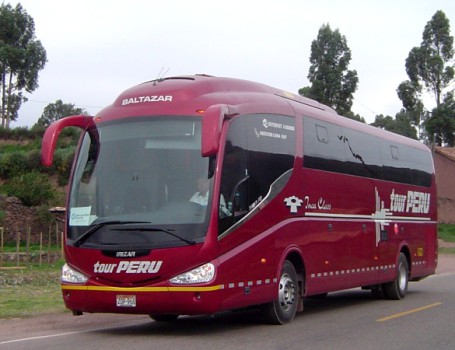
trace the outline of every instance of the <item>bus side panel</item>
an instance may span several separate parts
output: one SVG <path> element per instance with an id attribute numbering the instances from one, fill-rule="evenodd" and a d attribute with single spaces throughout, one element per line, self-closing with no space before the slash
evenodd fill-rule
<path id="1" fill-rule="evenodd" d="M 414 279 L 427 276 L 435 273 L 437 258 L 437 226 L 433 224 L 421 224 L 419 225 L 406 225 L 404 229 L 407 234 L 409 244 L 411 265 L 410 267 L 411 273 L 410 278 Z"/>
<path id="2" fill-rule="evenodd" d="M 234 232 L 220 241 L 220 248 L 226 252 L 217 259 L 218 263 L 217 277 L 219 282 L 223 284 L 221 309 L 225 310 L 245 307 L 251 305 L 260 304 L 272 301 L 275 297 L 277 289 L 276 262 L 277 253 L 274 244 L 274 234 L 275 228 L 271 228 L 252 237 L 244 241 L 235 247 L 229 248 L 233 243 L 237 241 L 238 235 L 243 234 L 247 236 L 249 231 L 248 227 L 253 228 L 255 219 L 241 227 L 243 232 Z"/>
<path id="3" fill-rule="evenodd" d="M 436 270 L 438 258 L 438 234 L 437 225 L 433 224 L 426 227 L 425 233 L 427 241 L 427 258 L 426 265 L 427 269 L 426 273 L 434 274 Z"/>
<path id="4" fill-rule="evenodd" d="M 372 249 L 368 247 L 367 240 L 363 239 L 374 234 L 374 228 L 371 224 L 363 230 L 363 224 L 359 222 L 351 222 L 333 221 L 329 223 L 320 221 L 304 223 L 305 234 L 307 242 L 302 245 L 302 253 L 305 261 L 306 283 L 306 295 L 312 295 L 378 283 L 378 273 L 377 266 Z M 330 230 L 327 225 L 331 225 Z"/>
<path id="5" fill-rule="evenodd" d="M 305 260 L 307 283 L 307 295 L 318 294 L 351 287 L 372 285 L 391 281 L 396 278 L 396 263 L 401 250 L 408 252 L 411 275 L 411 279 L 434 273 L 437 247 L 435 217 L 434 186 L 428 187 L 413 186 L 327 171 L 305 169 L 302 177 L 303 191 L 296 196 L 303 199 L 303 222 L 297 230 L 308 237 L 304 242 L 300 242 Z"/>
<path id="6" fill-rule="evenodd" d="M 401 251 L 408 255 L 410 274 L 411 279 L 430 275 L 435 272 L 437 256 L 437 239 L 436 206 L 434 186 L 428 187 L 411 186 L 397 183 L 378 182 L 377 195 L 380 205 L 379 211 L 386 215 L 386 220 L 379 221 L 378 250 L 378 259 L 381 268 L 380 279 L 381 283 L 393 280 L 396 276 L 395 264 Z M 424 201 L 429 195 L 430 201 Z M 393 269 L 389 270 L 390 265 Z"/>
<path id="7" fill-rule="evenodd" d="M 315 170 L 303 168 L 299 187 L 302 191 L 297 195 L 304 200 L 299 214 L 301 222 L 298 231 L 306 237 L 301 243 L 306 269 L 306 291 L 308 295 L 319 294 L 337 290 L 373 284 L 377 283 L 378 277 L 376 246 L 376 225 L 370 218 L 375 209 L 375 188 L 372 179 L 351 176 L 327 171 Z"/>

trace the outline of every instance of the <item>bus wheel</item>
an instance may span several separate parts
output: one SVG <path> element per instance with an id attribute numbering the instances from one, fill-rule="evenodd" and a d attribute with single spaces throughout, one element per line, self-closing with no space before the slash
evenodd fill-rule
<path id="1" fill-rule="evenodd" d="M 299 296 L 297 275 L 294 266 L 290 261 L 286 260 L 283 265 L 278 286 L 278 298 L 274 301 L 263 306 L 263 313 L 266 322 L 273 324 L 284 324 L 292 321 L 296 313 L 297 309 Z"/>
<path id="2" fill-rule="evenodd" d="M 157 322 L 174 322 L 179 316 L 180 315 L 175 315 L 157 314 L 149 314 L 150 318 Z"/>
<path id="3" fill-rule="evenodd" d="M 393 282 L 385 283 L 382 287 L 386 299 L 395 300 L 399 300 L 405 297 L 408 288 L 409 276 L 409 266 L 406 257 L 403 253 L 400 253 L 398 261 L 397 277 Z"/>

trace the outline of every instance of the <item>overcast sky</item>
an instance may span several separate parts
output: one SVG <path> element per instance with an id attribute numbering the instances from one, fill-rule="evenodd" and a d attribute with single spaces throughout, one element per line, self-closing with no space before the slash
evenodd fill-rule
<path id="1" fill-rule="evenodd" d="M 204 73 L 211 75 L 232 77 L 256 81 L 295 93 L 303 86 L 307 86 L 311 43 L 316 37 L 321 26 L 327 23 L 345 36 L 352 53 L 350 68 L 357 70 L 359 79 L 353 110 L 372 123 L 376 114 L 395 115 L 402 107 L 396 93 L 397 86 L 406 79 L 405 60 L 410 50 L 421 43 L 424 27 L 438 9 L 444 11 L 451 24 L 451 35 L 455 35 L 455 0 L 345 0 L 341 1 L 329 0 L 232 0 L 228 1 L 206 0 L 133 0 L 129 1 L 109 0 L 30 0 L 14 1 L 0 0 L 15 6 L 19 1 L 34 21 L 36 36 L 42 43 L 47 52 L 48 61 L 39 78 L 39 88 L 27 96 L 30 100 L 19 110 L 19 118 L 11 127 L 32 126 L 38 119 L 47 105 L 59 99 L 86 109 L 90 114 L 95 114 L 114 100 L 120 92 L 134 85 L 163 76 Z"/>

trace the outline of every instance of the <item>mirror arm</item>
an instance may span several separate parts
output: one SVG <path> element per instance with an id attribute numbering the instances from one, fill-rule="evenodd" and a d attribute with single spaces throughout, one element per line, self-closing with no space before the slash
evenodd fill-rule
<path id="1" fill-rule="evenodd" d="M 63 118 L 52 123 L 46 130 L 43 137 L 41 151 L 41 161 L 44 166 L 49 167 L 52 165 L 54 153 L 56 146 L 58 138 L 62 130 L 67 127 L 76 127 L 80 128 L 84 130 L 90 126 L 95 124 L 92 116 L 80 115 L 76 115 Z"/>

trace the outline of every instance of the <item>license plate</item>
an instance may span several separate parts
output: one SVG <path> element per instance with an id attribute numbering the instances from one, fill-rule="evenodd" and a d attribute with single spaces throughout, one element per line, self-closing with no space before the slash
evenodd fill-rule
<path id="1" fill-rule="evenodd" d="M 136 296 L 134 295 L 117 295 L 116 298 L 116 306 L 119 307 L 136 307 Z"/>

